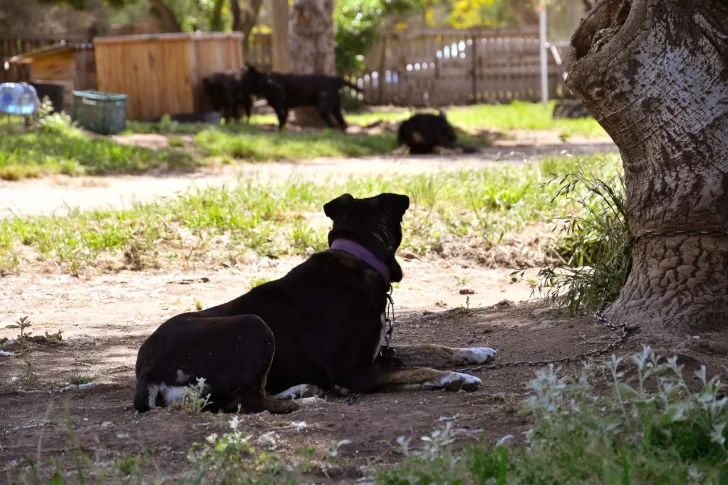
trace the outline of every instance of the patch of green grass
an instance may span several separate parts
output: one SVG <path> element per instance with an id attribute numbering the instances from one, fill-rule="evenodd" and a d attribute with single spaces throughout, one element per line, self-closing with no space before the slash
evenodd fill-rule
<path id="1" fill-rule="evenodd" d="M 35 131 L 20 133 L 3 134 L 0 138 L 0 179 L 15 180 L 57 174 L 74 175 L 95 175 L 117 173 L 139 173 L 158 168 L 178 168 L 192 166 L 198 163 L 193 156 L 186 152 L 174 150 L 153 151 L 147 149 L 121 145 L 102 137 L 93 137 L 71 126 L 63 126 L 50 129 L 42 127 Z"/>
<path id="2" fill-rule="evenodd" d="M 358 134 L 345 134 L 335 131 L 328 131 L 313 133 L 266 133 L 250 130 L 242 136 L 217 129 L 207 129 L 195 135 L 195 144 L 203 155 L 218 157 L 224 156 L 251 161 L 267 161 L 308 159 L 320 157 L 358 157 L 392 152 L 396 147 L 395 137 L 391 134 L 368 135 Z"/>
<path id="3" fill-rule="evenodd" d="M 386 192 L 406 193 L 412 202 L 403 222 L 404 239 L 401 250 L 420 255 L 441 253 L 451 244 L 473 244 L 485 251 L 508 235 L 530 224 L 554 224 L 556 220 L 576 213 L 578 206 L 573 200 L 554 198 L 560 188 L 547 183 L 553 176 L 581 169 L 600 178 L 607 178 L 621 172 L 617 155 L 575 158 L 561 157 L 523 165 L 510 164 L 492 168 L 411 175 L 354 176 L 348 179 L 292 180 L 262 184 L 252 178 L 244 178 L 234 187 L 195 190 L 170 201 L 139 205 L 120 211 L 71 211 L 67 216 L 17 218 L 0 220 L 0 261 L 16 258 L 18 262 L 8 266 L 5 271 L 18 271 L 27 261 L 51 261 L 74 275 L 84 268 L 93 267 L 100 271 L 122 268 L 138 270 L 160 263 L 186 265 L 198 261 L 214 266 L 233 263 L 238 256 L 250 251 L 262 256 L 280 256 L 290 254 L 306 254 L 325 248 L 326 234 L 331 224 L 322 213 L 323 204 L 346 191 L 360 198 Z"/>
<path id="4" fill-rule="evenodd" d="M 611 379 L 612 395 L 605 395 L 593 387 L 594 366 L 585 367 L 579 379 L 560 378 L 553 367 L 540 371 L 530 385 L 532 393 L 522 406 L 522 412 L 530 417 L 533 426 L 525 433 L 526 445 L 509 445 L 514 436 L 503 437 L 495 446 L 481 445 L 468 447 L 463 451 L 454 451 L 452 429 L 448 426 L 423 439 L 423 446 L 416 450 L 404 436 L 397 441 L 405 458 L 402 463 L 380 473 L 377 482 L 382 484 L 448 483 L 539 484 L 576 484 L 593 483 L 616 484 L 677 484 L 728 483 L 728 450 L 725 445 L 728 434 L 728 400 L 724 396 L 724 385 L 716 378 L 707 380 L 704 366 L 697 373 L 699 391 L 693 392 L 676 358 L 660 359 L 648 348 L 630 359 L 630 373 L 637 376 L 630 384 L 623 376 L 627 363 L 614 357 L 603 366 L 603 374 Z"/>
<path id="5" fill-rule="evenodd" d="M 503 131 L 518 130 L 548 130 L 557 131 L 566 137 L 577 135 L 588 137 L 602 137 L 607 135 L 603 129 L 593 118 L 575 119 L 553 119 L 551 115 L 555 102 L 551 101 L 545 109 L 541 103 L 532 103 L 515 101 L 509 104 L 489 105 L 485 104 L 459 107 L 453 107 L 446 109 L 448 120 L 457 127 L 468 130 L 481 129 Z M 379 120 L 388 121 L 402 121 L 417 112 L 428 110 L 391 110 L 383 111 L 374 107 L 366 112 L 345 114 L 348 123 L 366 126 Z M 255 116 L 250 122 L 257 123 L 276 123 L 274 115 Z"/>
<path id="6" fill-rule="evenodd" d="M 69 383 L 72 385 L 82 385 L 87 384 L 93 382 L 94 378 L 89 376 L 81 375 L 76 375 L 71 375 L 69 379 Z"/>

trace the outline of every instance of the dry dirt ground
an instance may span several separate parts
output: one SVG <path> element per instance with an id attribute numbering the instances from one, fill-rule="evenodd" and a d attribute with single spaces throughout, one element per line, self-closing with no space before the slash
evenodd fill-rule
<path id="1" fill-rule="evenodd" d="M 136 353 L 143 339 L 168 317 L 200 305 L 207 307 L 232 299 L 248 289 L 253 278 L 281 276 L 301 260 L 292 258 L 262 261 L 223 270 L 122 272 L 85 279 L 50 273 L 22 273 L 2 278 L 0 289 L 0 338 L 16 338 L 20 330 L 13 325 L 23 316 L 28 316 L 35 336 L 62 332 L 63 341 L 39 339 L 25 356 L 0 355 L 0 483 L 12 483 L 30 460 L 60 460 L 68 471 L 72 468 L 73 439 L 87 456 L 103 467 L 124 454 L 147 455 L 150 475 L 156 467 L 175 477 L 187 466 L 186 453 L 192 443 L 227 430 L 229 416 L 164 411 L 136 414 L 131 407 Z M 328 442 L 347 439 L 352 442 L 342 447 L 343 460 L 326 474 L 313 471 L 311 479 L 317 483 L 352 483 L 370 480 L 375 466 L 399 460 L 395 441 L 400 435 L 417 439 L 450 421 L 459 443 L 475 442 L 485 436 L 490 442 L 510 433 L 518 438 L 528 425 L 516 412 L 535 370 L 522 368 L 473 371 L 485 384 L 477 392 L 414 392 L 366 395 L 351 404 L 339 397 L 307 403 L 302 410 L 281 417 L 265 413 L 241 416 L 241 429 L 254 432 L 254 441 L 266 436 L 259 446 L 274 446 L 278 454 L 294 461 L 297 449 L 314 447 L 313 459 L 323 459 Z M 394 291 L 398 323 L 392 343 L 434 343 L 457 346 L 491 346 L 498 349 L 497 362 L 562 357 L 603 346 L 612 336 L 592 318 L 569 318 L 547 309 L 545 302 L 527 301 L 532 291 L 526 280 L 511 281 L 508 268 L 486 269 L 463 261 L 402 259 L 406 279 Z M 82 208 L 112 206 L 174 194 L 196 184 L 218 184 L 234 180 L 237 173 L 199 173 L 186 176 L 61 179 L 1 184 L 0 217 L 20 214 L 39 214 L 65 210 L 63 202 Z M 494 163 L 495 156 L 485 159 L 411 159 L 393 164 L 391 159 L 328 161 L 241 167 L 264 177 L 319 176 L 322 169 L 335 176 L 389 169 L 418 171 Z M 81 388 L 68 385 L 72 374 L 93 377 L 92 385 Z M 530 157 L 540 149 L 532 145 Z M 576 364 L 564 370 L 576 371 Z"/>

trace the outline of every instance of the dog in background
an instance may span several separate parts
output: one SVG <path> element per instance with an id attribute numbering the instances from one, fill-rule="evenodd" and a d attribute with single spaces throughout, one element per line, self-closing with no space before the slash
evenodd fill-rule
<path id="1" fill-rule="evenodd" d="M 338 128 L 345 132 L 348 126 L 342 114 L 340 90 L 344 87 L 348 87 L 359 93 L 364 91 L 341 77 L 322 74 L 283 74 L 274 72 L 267 74 L 259 71 L 252 66 L 246 65 L 240 84 L 243 91 L 265 99 L 275 112 L 279 123 L 279 130 L 283 130 L 287 122 L 289 109 L 305 106 L 315 107 L 328 128 Z"/>
<path id="2" fill-rule="evenodd" d="M 496 353 L 492 348 L 452 348 L 435 345 L 384 347 L 387 328 L 385 314 L 391 283 L 402 281 L 403 273 L 395 254 L 402 240 L 401 221 L 410 204 L 408 196 L 385 193 L 374 197 L 358 199 L 345 194 L 324 204 L 324 213 L 334 222 L 328 236 L 330 249 L 315 254 L 281 278 L 258 286 L 236 299 L 202 311 L 182 313 L 166 321 L 142 344 L 137 357 L 134 408 L 141 412 L 181 399 L 183 388 L 201 378 L 207 379 L 205 393 L 211 394 L 212 411 L 229 411 L 286 413 L 299 407 L 291 398 L 311 388 L 340 394 L 417 389 L 476 390 L 482 383 L 473 375 L 437 369 L 452 365 L 478 365 L 490 361 Z"/>
<path id="3" fill-rule="evenodd" d="M 418 113 L 401 123 L 398 129 L 397 139 L 398 147 L 397 152 L 403 152 L 409 148 L 409 153 L 417 155 L 453 153 L 474 153 L 479 151 L 474 147 L 457 143 L 457 134 L 455 128 L 450 124 L 444 111 L 440 109 L 438 114 L 424 113 Z"/>
<path id="4" fill-rule="evenodd" d="M 233 69 L 225 72 L 213 74 L 202 79 L 203 91 L 209 101 L 213 111 L 219 111 L 226 123 L 231 123 L 233 120 L 240 121 L 241 117 L 240 113 L 241 109 L 247 122 L 252 114 L 253 99 L 250 93 L 241 88 L 241 81 L 243 74 L 243 70 L 237 69 Z"/>

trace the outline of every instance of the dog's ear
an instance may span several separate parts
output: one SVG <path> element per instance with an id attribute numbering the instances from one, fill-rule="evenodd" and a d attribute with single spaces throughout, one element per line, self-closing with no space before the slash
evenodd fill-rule
<path id="1" fill-rule="evenodd" d="M 380 204 L 388 208 L 390 208 L 401 218 L 409 208 L 410 201 L 409 196 L 392 193 L 383 193 L 378 197 Z"/>
<path id="2" fill-rule="evenodd" d="M 342 195 L 337 198 L 330 201 L 323 206 L 325 215 L 333 220 L 344 213 L 347 207 L 351 205 L 354 200 L 354 197 L 347 193 Z"/>

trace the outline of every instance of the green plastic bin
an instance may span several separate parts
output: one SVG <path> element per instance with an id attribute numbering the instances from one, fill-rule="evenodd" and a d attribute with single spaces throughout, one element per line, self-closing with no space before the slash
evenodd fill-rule
<path id="1" fill-rule="evenodd" d="M 85 129 L 99 134 L 110 135 L 126 130 L 127 114 L 127 102 L 128 98 L 126 94 L 114 94 L 95 91 L 77 91 L 72 91 L 74 102 L 72 119 L 80 126 Z"/>

